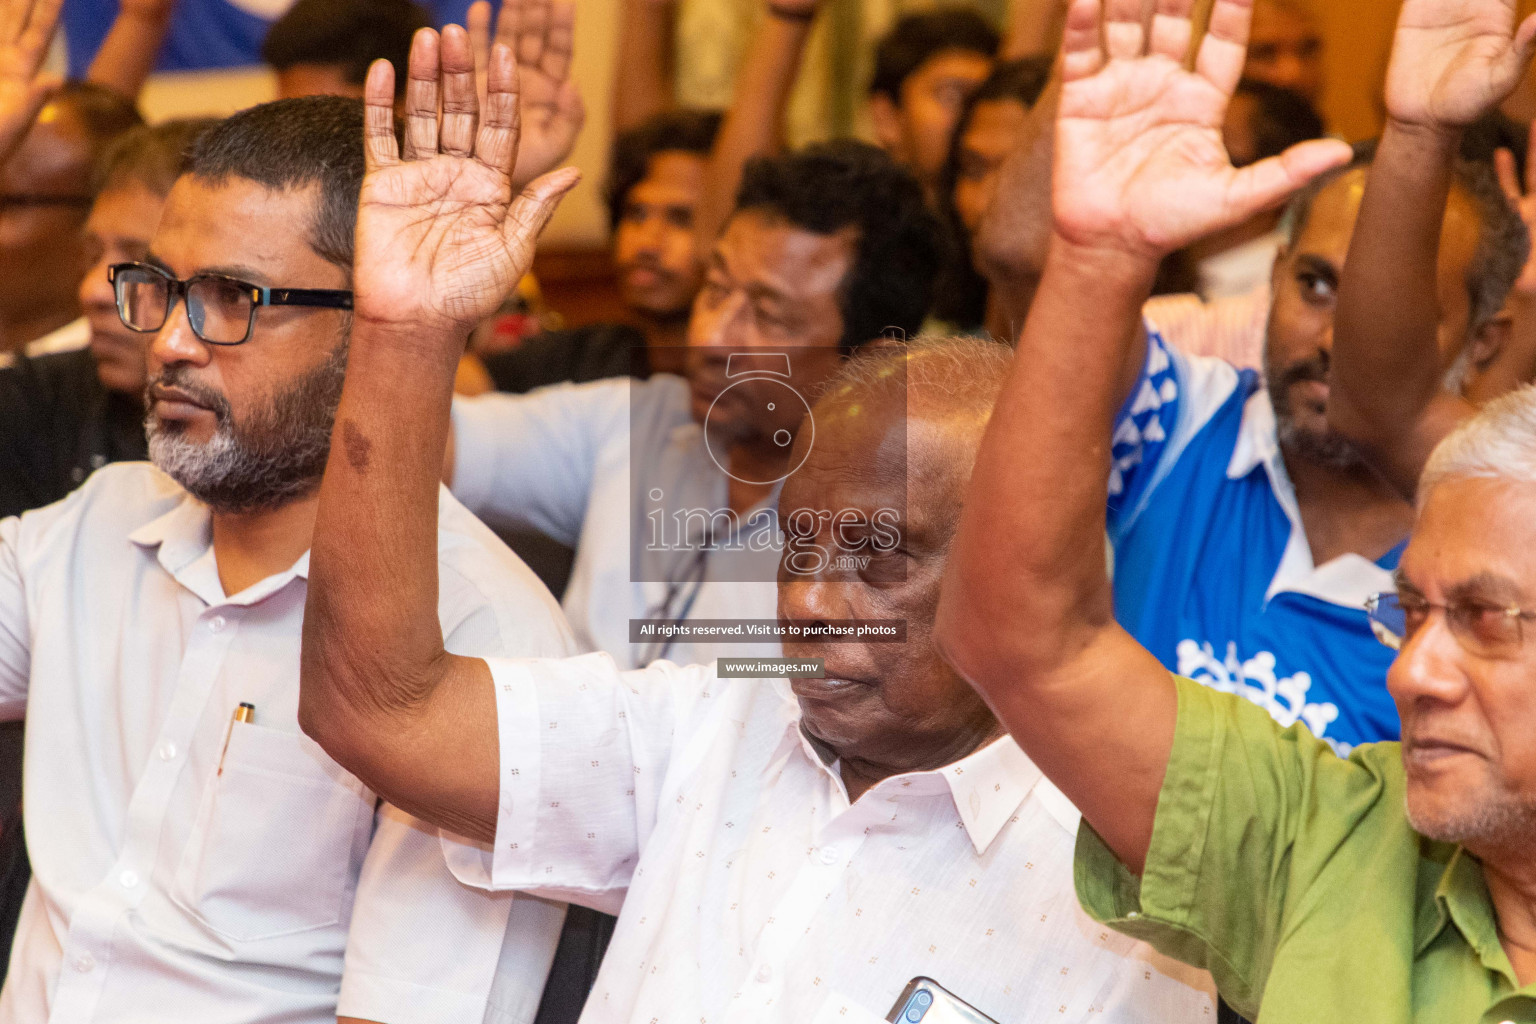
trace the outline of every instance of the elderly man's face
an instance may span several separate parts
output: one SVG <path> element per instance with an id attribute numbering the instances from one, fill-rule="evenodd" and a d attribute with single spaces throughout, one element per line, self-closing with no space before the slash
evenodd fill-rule
<path id="1" fill-rule="evenodd" d="M 193 332 L 184 301 L 179 301 L 149 347 L 148 428 L 152 460 L 197 497 L 214 506 L 236 511 L 275 507 L 313 490 L 320 482 L 344 372 L 349 315 L 337 310 L 292 306 L 258 306 L 249 341 L 235 346 L 208 345 Z M 268 288 L 347 289 L 349 275 L 311 249 L 309 235 L 319 197 L 319 187 L 275 191 L 240 177 L 213 184 L 189 175 L 181 178 L 172 189 L 147 259 L 182 280 L 201 274 L 223 275 Z"/>
<path id="2" fill-rule="evenodd" d="M 1475 853 L 1505 852 L 1536 843 L 1536 621 L 1508 622 L 1507 608 L 1536 609 L 1536 547 L 1531 544 L 1531 524 L 1536 521 L 1536 485 L 1470 478 L 1447 480 L 1430 490 L 1400 566 L 1400 591 L 1432 604 L 1477 608 L 1468 636 L 1454 633 L 1444 612 L 1433 609 L 1406 642 L 1388 674 L 1388 684 L 1401 716 L 1409 818 L 1418 832 L 1438 840 L 1465 844 Z"/>
<path id="3" fill-rule="evenodd" d="M 807 731 L 865 778 L 938 767 L 965 756 L 1001 732 L 980 697 L 944 663 L 932 642 L 932 627 L 945 560 L 979 433 L 978 424 L 942 417 L 905 416 L 899 402 L 827 401 L 815 406 L 816 440 L 805 466 L 785 483 L 780 502 L 780 518 L 790 538 L 779 574 L 780 623 L 805 626 L 830 620 L 897 619 L 906 621 L 906 643 L 785 641 L 785 657 L 824 659 L 827 678 L 791 680 Z M 895 530 L 881 530 L 881 510 L 904 510 Z M 811 547 L 828 557 L 790 564 L 794 553 Z M 837 555 L 870 556 L 861 568 Z M 813 537 L 805 526 L 817 522 Z"/>

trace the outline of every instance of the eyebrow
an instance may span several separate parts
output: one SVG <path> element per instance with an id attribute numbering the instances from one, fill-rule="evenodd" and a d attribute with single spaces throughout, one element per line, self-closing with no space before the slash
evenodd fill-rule
<path id="1" fill-rule="evenodd" d="M 1502 604 L 1519 604 L 1524 593 L 1516 581 L 1504 576 L 1488 572 L 1481 572 L 1446 588 L 1447 594 L 1453 598 L 1469 598 L 1493 601 Z"/>
<path id="2" fill-rule="evenodd" d="M 1319 256 L 1304 253 L 1297 256 L 1296 260 L 1298 269 L 1303 267 L 1336 284 L 1339 277 L 1339 270 L 1332 262 Z"/>
<path id="3" fill-rule="evenodd" d="M 267 276 L 254 268 L 242 265 L 222 265 L 198 268 L 192 276 L 204 275 L 234 278 L 259 286 L 265 286 L 269 283 Z M 145 254 L 143 261 L 176 276 L 174 269 L 162 258 L 151 251 Z"/>

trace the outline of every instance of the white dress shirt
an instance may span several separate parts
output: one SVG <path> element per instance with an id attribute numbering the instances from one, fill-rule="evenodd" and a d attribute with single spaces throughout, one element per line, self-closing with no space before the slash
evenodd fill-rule
<path id="1" fill-rule="evenodd" d="M 1071 875 L 1077 812 L 1007 736 L 944 769 L 888 777 L 850 804 L 835 763 L 827 765 L 800 731 L 798 705 L 784 683 L 715 680 L 712 666 L 680 668 L 666 662 L 622 674 L 606 654 L 560 662 L 490 660 L 497 696 L 502 776 L 500 814 L 493 852 L 446 842 L 444 855 L 461 881 L 497 889 L 520 889 L 623 913 L 582 1018 L 585 1024 L 709 1024 L 780 1021 L 790 1024 L 853 1024 L 883 1018 L 911 977 L 927 975 L 1003 1024 L 1072 1021 L 1214 1021 L 1210 979 L 1092 921 L 1078 907 Z"/>
<path id="2" fill-rule="evenodd" d="M 702 429 L 691 419 L 688 384 L 680 377 L 659 374 L 647 380 L 619 378 L 577 385 L 558 385 L 519 395 L 495 394 L 454 400 L 455 456 L 452 485 L 455 496 L 489 524 L 538 530 L 577 551 L 563 605 L 581 649 L 606 651 L 625 667 L 640 667 L 661 656 L 681 662 L 703 662 L 725 656 L 778 656 L 779 643 L 630 643 L 630 619 L 662 618 L 775 620 L 777 616 L 776 576 L 780 546 L 772 506 L 761 506 L 745 517 L 741 552 L 711 552 L 700 567 L 681 555 L 649 564 L 644 549 L 632 567 L 632 534 L 650 542 L 653 512 L 674 526 L 676 510 L 727 508 L 727 478 L 707 452 Z M 659 493 L 661 508 L 646 496 Z"/>
<path id="3" fill-rule="evenodd" d="M 309 557 L 231 597 L 218 577 L 207 509 L 147 463 L 106 466 L 61 503 L 0 522 L 0 717 L 25 718 L 24 819 L 33 868 L 0 1004 L 3 1024 L 195 1021 L 199 1024 L 333 1024 L 337 1014 L 398 1024 L 403 1022 L 532 1021 L 563 919 L 563 907 L 526 897 L 492 897 L 458 883 L 444 870 L 435 833 L 384 804 L 301 733 L 297 724 L 301 630 Z M 571 643 L 557 606 L 527 568 L 445 492 L 440 505 L 440 615 L 448 648 L 462 653 L 561 652 Z M 231 722 L 241 701 L 256 706 L 252 723 Z"/>

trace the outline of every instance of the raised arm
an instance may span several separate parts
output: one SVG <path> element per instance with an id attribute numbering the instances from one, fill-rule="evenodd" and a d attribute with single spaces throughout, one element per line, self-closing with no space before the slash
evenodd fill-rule
<path id="1" fill-rule="evenodd" d="M 611 112 L 612 129 L 615 135 L 635 128 L 654 115 L 670 110 L 675 106 L 675 28 L 677 0 L 621 0 L 621 16 L 615 64 Z"/>
<path id="2" fill-rule="evenodd" d="M 300 709 L 301 726 L 337 760 L 393 804 L 429 822 L 481 840 L 494 836 L 498 796 L 497 716 L 486 663 L 446 654 L 438 616 L 437 495 L 455 368 L 471 327 L 492 313 L 532 261 L 535 240 L 578 175 L 572 170 L 557 171 L 516 192 L 511 181 L 519 145 L 517 68 L 511 48 L 499 43 L 491 49 L 487 101 L 481 118 L 469 39 L 463 29 L 450 25 L 441 37 L 427 29 L 418 34 L 411 52 L 403 149 L 394 136 L 393 68 L 381 60 L 367 80 L 366 171 L 358 216 L 354 323 L 345 384 L 320 497 L 305 616 Z"/>
<path id="3" fill-rule="evenodd" d="M 119 10 L 102 45 L 87 71 L 87 80 L 111 89 L 135 101 L 154 67 L 172 17 L 177 0 L 120 0 Z"/>
<path id="4" fill-rule="evenodd" d="M 1363 449 L 1377 469 L 1404 495 L 1411 497 L 1430 451 L 1475 407 L 1441 386 L 1448 364 L 1437 343 L 1440 318 L 1437 267 L 1443 219 L 1451 184 L 1452 170 L 1464 128 L 1503 101 L 1515 89 L 1528 64 L 1536 35 L 1536 18 L 1527 19 L 1515 32 L 1515 0 L 1407 0 L 1401 9 L 1386 86 L 1388 120 L 1373 164 L 1340 284 L 1333 345 L 1328 416 L 1333 427 Z"/>
<path id="5" fill-rule="evenodd" d="M 1061 41 L 1067 4 L 1064 0 L 1012 0 L 1009 11 L 1007 33 L 998 56 L 1004 61 L 1055 54 Z"/>
<path id="6" fill-rule="evenodd" d="M 695 229 L 701 242 L 700 251 L 708 253 L 733 208 L 745 165 L 754 157 L 777 152 L 783 147 L 785 115 L 789 97 L 799 72 L 802 56 L 821 0 L 768 0 L 762 22 L 753 38 L 738 76 L 731 105 L 725 116 L 706 171 L 705 187 L 695 218 Z"/>
<path id="7" fill-rule="evenodd" d="M 1065 31 L 1053 193 L 1054 226 L 1044 273 L 1018 347 L 1018 357 L 982 444 L 951 555 L 938 615 L 938 642 L 953 665 L 979 689 L 1022 747 L 1074 803 L 1127 867 L 1141 870 L 1175 729 L 1177 695 L 1169 672 L 1115 623 L 1103 549 L 1111 428 L 1120 400 L 1116 378 L 1139 329 L 1140 311 L 1163 255 L 1278 203 L 1312 178 L 1348 160 L 1348 147 L 1336 141 L 1312 142 L 1240 171 L 1232 168 L 1221 139 L 1222 118 L 1243 66 L 1251 0 L 1217 0 L 1192 72 L 1184 64 L 1192 39 L 1191 0 L 1159 0 L 1149 33 L 1141 25 L 1139 0 L 1073 0 Z"/>
<path id="8" fill-rule="evenodd" d="M 63 0 L 5 0 L 0 7 L 0 162 L 10 157 L 28 131 L 50 92 L 60 84 L 58 77 L 41 71 L 56 27 Z"/>

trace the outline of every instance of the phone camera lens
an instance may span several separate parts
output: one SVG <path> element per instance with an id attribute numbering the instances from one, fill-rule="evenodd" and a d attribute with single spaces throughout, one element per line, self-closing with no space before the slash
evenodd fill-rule
<path id="1" fill-rule="evenodd" d="M 911 1024 L 917 1024 L 923 1017 L 933 1001 L 932 995 L 926 991 L 919 991 L 913 997 L 904 1015 L 905 1020 Z"/>
<path id="2" fill-rule="evenodd" d="M 925 1008 L 913 1004 L 904 1015 L 906 1020 L 915 1024 L 921 1020 L 925 1012 Z"/>
<path id="3" fill-rule="evenodd" d="M 918 1005 L 925 1008 L 932 1004 L 933 999 L 931 993 L 924 991 L 920 991 L 915 995 L 915 1000 Z"/>

